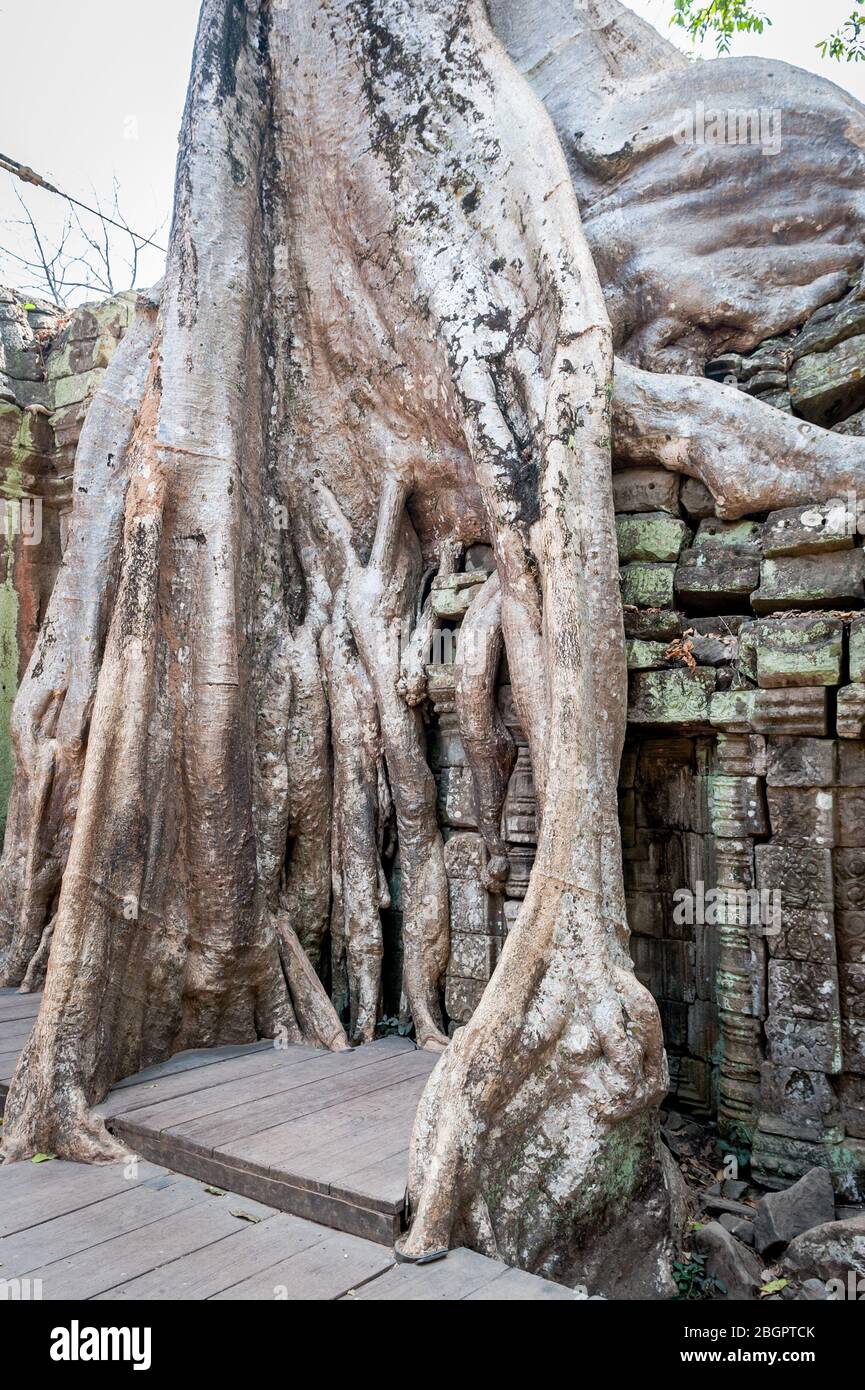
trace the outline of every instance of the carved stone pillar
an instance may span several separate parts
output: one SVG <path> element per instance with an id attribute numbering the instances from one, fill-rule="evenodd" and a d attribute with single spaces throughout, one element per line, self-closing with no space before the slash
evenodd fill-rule
<path id="1" fill-rule="evenodd" d="M 750 922 L 750 910 L 742 911 L 743 897 L 755 889 L 754 837 L 767 834 L 768 828 L 761 778 L 765 770 L 765 742 L 761 736 L 719 735 L 716 750 L 716 772 L 709 778 L 709 810 L 711 831 L 715 839 L 716 888 L 719 894 L 715 912 L 719 941 L 719 961 L 717 977 L 717 1000 L 721 1046 L 718 1114 L 719 1133 L 732 1142 L 750 1146 L 759 1108 L 762 1041 L 764 943 Z"/>

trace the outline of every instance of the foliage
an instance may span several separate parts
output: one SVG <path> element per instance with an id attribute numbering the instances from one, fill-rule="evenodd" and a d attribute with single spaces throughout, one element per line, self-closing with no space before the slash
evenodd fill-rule
<path id="1" fill-rule="evenodd" d="M 816 45 L 823 57 L 827 57 L 840 61 L 845 59 L 849 62 L 865 61 L 865 10 L 856 7 L 840 28 L 826 40 Z"/>
<path id="2" fill-rule="evenodd" d="M 762 33 L 772 22 L 765 14 L 757 10 L 750 0 L 711 0 L 707 3 L 702 3 L 698 0 L 674 0 L 674 13 L 670 21 L 671 25 L 684 28 L 695 42 L 702 42 L 710 31 L 714 33 L 717 53 L 722 54 L 729 52 L 732 35 L 737 32 Z"/>
<path id="3" fill-rule="evenodd" d="M 751 0 L 674 0 L 674 11 L 669 24 L 685 29 L 695 43 L 702 43 L 709 33 L 714 34 L 717 54 L 728 54 L 733 34 L 740 32 L 761 34 L 773 21 Z M 865 61 L 865 10 L 857 6 L 839 28 L 826 39 L 815 46 L 823 57 L 839 61 Z"/>
<path id="4" fill-rule="evenodd" d="M 673 1276 L 678 1289 L 676 1301 L 699 1301 L 709 1299 L 717 1293 L 726 1294 L 726 1288 L 722 1281 L 706 1272 L 706 1256 L 692 1253 L 683 1256 L 680 1260 L 674 1261 L 672 1266 Z"/>

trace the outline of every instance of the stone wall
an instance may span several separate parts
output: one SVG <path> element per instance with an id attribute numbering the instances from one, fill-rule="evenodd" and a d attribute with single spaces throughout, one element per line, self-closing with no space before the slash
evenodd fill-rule
<path id="1" fill-rule="evenodd" d="M 0 288 L 0 498 L 2 505 L 0 532 L 0 821 L 4 820 L 12 769 L 7 731 L 12 700 L 31 653 L 62 556 L 72 504 L 72 472 L 77 441 L 88 406 L 115 349 L 131 319 L 135 300 L 133 292 L 63 313 L 52 305 Z"/>

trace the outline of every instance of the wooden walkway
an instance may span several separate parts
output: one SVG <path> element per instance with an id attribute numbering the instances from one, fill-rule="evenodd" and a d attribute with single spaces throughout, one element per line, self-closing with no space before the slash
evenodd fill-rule
<path id="1" fill-rule="evenodd" d="M 344 1054 L 262 1042 L 181 1054 L 116 1085 L 99 1109 L 109 1127 L 141 1158 L 136 1165 L 87 1166 L 55 1161 L 0 1166 L 0 1278 L 41 1279 L 44 1298 L 288 1299 L 573 1299 L 573 1292 L 463 1249 L 451 1252 L 445 1261 L 422 1267 L 393 1264 L 392 1244 L 402 1228 L 409 1139 L 417 1102 L 436 1059 L 403 1039 L 389 1038 Z M 38 1008 L 39 998 L 0 989 L 0 1102 Z"/>
<path id="2" fill-rule="evenodd" d="M 283 1213 L 232 1192 L 221 1193 L 189 1178 L 145 1162 L 90 1167 L 57 1160 L 35 1164 L 26 1162 L 0 1167 L 0 1279 L 29 1281 L 29 1294 L 45 1300 L 237 1300 L 446 1299 L 574 1299 L 573 1292 L 462 1249 L 435 1265 L 423 1267 L 394 1265 L 391 1252 L 382 1245 Z"/>

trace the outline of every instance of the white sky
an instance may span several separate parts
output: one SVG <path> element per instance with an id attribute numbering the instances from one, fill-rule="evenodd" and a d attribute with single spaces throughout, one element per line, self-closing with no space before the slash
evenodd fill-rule
<path id="1" fill-rule="evenodd" d="M 32 167 L 62 189 L 90 203 L 94 192 L 110 202 L 114 177 L 119 181 L 122 212 L 131 226 L 147 235 L 164 222 L 157 240 L 164 245 L 168 234 L 177 141 L 199 5 L 197 0 L 0 0 L 0 53 L 3 77 L 0 93 L 0 151 Z M 776 22 L 762 35 L 733 39 L 733 53 L 777 57 L 828 76 L 865 101 L 865 64 L 842 64 L 821 59 L 814 46 L 850 14 L 853 0 L 762 0 L 761 8 Z M 0 174 L 0 281 L 33 292 L 27 274 L 7 253 L 29 254 L 28 242 L 8 221 L 22 216 L 13 189 L 22 186 L 6 174 Z M 23 193 L 46 243 L 58 237 L 66 205 L 52 195 L 30 188 Z M 691 47 L 684 31 L 667 28 L 673 0 L 628 0 L 630 6 L 686 50 Z M 155 251 L 143 252 L 137 282 L 144 286 L 160 277 L 163 258 Z M 79 291 L 69 297 L 73 303 L 92 296 Z M 706 42 L 704 56 L 713 57 L 713 44 Z"/>

